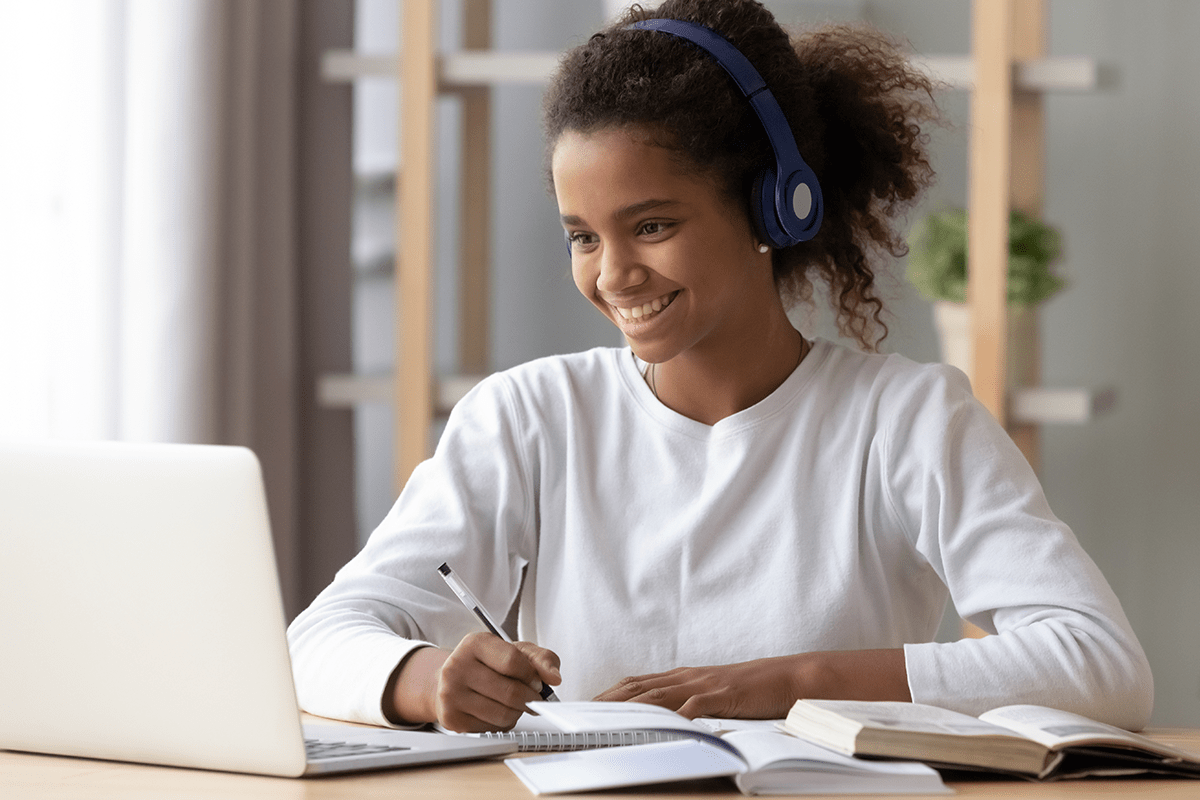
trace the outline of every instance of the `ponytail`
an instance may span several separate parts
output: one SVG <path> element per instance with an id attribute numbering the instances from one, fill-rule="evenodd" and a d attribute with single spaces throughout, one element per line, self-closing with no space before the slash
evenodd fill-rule
<path id="1" fill-rule="evenodd" d="M 812 302 L 811 270 L 827 283 L 840 332 L 875 350 L 888 332 L 882 317 L 884 305 L 875 292 L 875 262 L 884 254 L 898 259 L 908 252 L 899 223 L 935 178 L 926 150 L 928 138 L 921 125 L 938 119 L 929 78 L 915 69 L 896 46 L 879 32 L 860 27 L 834 26 L 810 31 L 795 38 L 793 44 L 812 103 L 808 110 L 797 110 L 808 124 L 818 124 L 822 135 L 811 144 L 821 153 L 806 153 L 821 181 L 827 208 L 822 230 L 813 241 L 777 252 L 775 264 L 776 281 L 785 297 L 794 302 Z"/>

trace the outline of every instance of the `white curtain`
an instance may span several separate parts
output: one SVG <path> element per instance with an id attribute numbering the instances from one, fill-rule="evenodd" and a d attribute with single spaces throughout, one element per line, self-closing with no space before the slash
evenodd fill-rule
<path id="1" fill-rule="evenodd" d="M 285 586 L 291 592 L 297 477 L 297 283 L 295 263 L 295 58 L 297 26 L 295 0 L 4 0 L 0 5 L 0 236 L 0 436 L 82 438 L 243 444 L 253 448 L 263 462 Z"/>
<path id="2" fill-rule="evenodd" d="M 122 92 L 121 37 L 114 3 L 59 2 L 6 4 L 0 17 L 0 107 L 5 119 L 0 134 L 0 436 L 110 437 L 115 434 L 115 281 L 119 270 L 121 150 L 118 108 Z"/>

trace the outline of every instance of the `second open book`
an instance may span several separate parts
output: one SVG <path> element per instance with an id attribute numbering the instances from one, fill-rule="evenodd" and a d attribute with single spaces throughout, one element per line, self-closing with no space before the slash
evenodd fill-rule
<path id="1" fill-rule="evenodd" d="M 796 702 L 783 725 L 788 732 L 843 753 L 864 756 L 914 759 L 947 767 L 1005 772 L 1041 781 L 1096 775 L 1168 774 L 1179 777 L 1200 777 L 1200 757 L 1168 746 L 1139 735 L 1065 711 L 1035 705 L 1012 705 L 991 710 L 976 718 L 942 708 L 912 703 L 803 700 Z"/>
<path id="2" fill-rule="evenodd" d="M 505 762 L 534 794 L 553 794 L 703 778 L 730 777 L 744 794 L 790 794 L 907 793 L 933 794 L 948 792 L 936 771 L 918 763 L 870 761 L 844 756 L 780 732 L 771 722 L 715 721 L 694 722 L 662 707 L 633 703 L 577 702 L 548 703 L 536 702 L 528 706 L 561 731 L 579 734 L 638 731 L 663 733 L 665 741 L 510 759 Z"/>

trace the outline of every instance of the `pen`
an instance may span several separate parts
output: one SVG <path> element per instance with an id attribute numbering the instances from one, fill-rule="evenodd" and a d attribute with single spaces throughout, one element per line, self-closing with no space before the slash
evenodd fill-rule
<path id="1" fill-rule="evenodd" d="M 447 563 L 443 562 L 438 568 L 438 572 L 461 602 L 478 617 L 491 633 L 511 644 L 512 640 L 504 631 L 500 625 L 493 620 L 491 616 L 471 591 L 452 570 Z M 551 701 L 559 700 L 548 683 L 543 683 L 539 693 L 544 700 Z"/>

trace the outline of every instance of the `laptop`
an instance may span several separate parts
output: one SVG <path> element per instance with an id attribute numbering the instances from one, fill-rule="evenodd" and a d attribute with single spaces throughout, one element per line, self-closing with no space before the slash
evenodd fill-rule
<path id="1" fill-rule="evenodd" d="M 516 743 L 334 724 L 302 726 L 285 637 L 285 621 L 259 464 L 252 451 L 239 447 L 155 444 L 6 442 L 0 450 L 0 749 L 280 776 L 312 775 L 485 757 L 515 751 Z"/>

